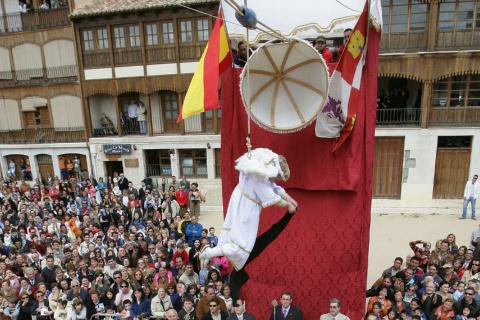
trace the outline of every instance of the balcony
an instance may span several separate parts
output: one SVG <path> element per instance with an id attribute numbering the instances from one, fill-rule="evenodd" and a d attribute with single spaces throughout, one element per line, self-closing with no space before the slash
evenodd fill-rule
<path id="1" fill-rule="evenodd" d="M 53 84 L 60 83 L 75 82 L 78 80 L 77 73 L 77 69 L 76 65 L 69 65 L 67 66 L 52 67 L 46 68 L 29 69 L 6 71 L 0 72 L 0 87 L 6 87 L 23 86 L 34 85 Z"/>
<path id="2" fill-rule="evenodd" d="M 198 44 L 188 45 L 181 45 L 180 48 L 180 60 L 185 61 L 192 61 L 190 60 L 198 61 L 201 57 L 203 53 L 207 43 L 196 43 Z"/>
<path id="3" fill-rule="evenodd" d="M 115 65 L 124 65 L 141 64 L 143 63 L 142 58 L 142 49 L 140 48 L 136 48 L 134 49 L 115 49 L 113 54 L 114 60 Z"/>
<path id="4" fill-rule="evenodd" d="M 377 109 L 377 113 L 376 122 L 377 125 L 420 125 L 420 113 L 421 109 L 415 108 L 396 108 L 394 109 Z"/>
<path id="5" fill-rule="evenodd" d="M 32 128 L 4 131 L 0 131 L 0 143 L 7 144 L 15 144 L 38 143 L 79 142 L 85 142 L 86 140 L 84 127 L 55 128 L 47 127 L 39 127 L 37 128 Z"/>
<path id="6" fill-rule="evenodd" d="M 8 33 L 42 29 L 55 27 L 69 25 L 70 21 L 68 17 L 69 11 L 69 7 L 63 7 L 59 8 L 32 12 L 23 14 L 19 13 L 5 14 L 1 15 L 0 24 L 0 33 Z"/>
<path id="7" fill-rule="evenodd" d="M 380 53 L 410 52 L 426 51 L 427 45 L 427 35 L 425 31 L 420 32 L 416 31 L 408 32 L 387 33 L 382 36 L 380 47 Z"/>
<path id="8" fill-rule="evenodd" d="M 434 126 L 449 126 L 453 125 L 458 126 L 465 126 L 480 127 L 480 107 L 475 107 L 469 106 L 467 107 L 432 107 L 429 114 L 429 125 Z"/>
<path id="9" fill-rule="evenodd" d="M 439 30 L 437 34 L 437 38 L 436 49 L 439 50 L 478 50 L 478 44 L 480 41 L 480 28 L 477 27 L 477 29 L 455 30 L 457 31 L 449 30 Z"/>
<path id="10" fill-rule="evenodd" d="M 169 63 L 176 62 L 176 47 L 174 46 L 164 46 L 162 47 L 147 47 L 146 51 L 146 55 L 147 63 L 153 64 L 154 63 Z"/>
<path id="11" fill-rule="evenodd" d="M 84 66 L 85 68 L 96 67 L 102 67 L 109 66 L 111 65 L 110 56 L 110 52 L 108 51 L 104 52 L 106 51 L 98 52 L 100 51 L 92 52 L 88 51 L 83 54 L 83 60 Z"/>

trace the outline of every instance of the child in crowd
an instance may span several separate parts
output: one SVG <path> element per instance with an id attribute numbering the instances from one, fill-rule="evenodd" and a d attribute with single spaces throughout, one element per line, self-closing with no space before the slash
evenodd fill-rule
<path id="1" fill-rule="evenodd" d="M 108 314 L 109 315 L 105 317 L 105 319 L 110 320 L 119 320 L 119 317 L 116 315 L 114 310 L 112 306 L 108 305 L 106 308 L 106 314 Z"/>
<path id="2" fill-rule="evenodd" d="M 453 293 L 453 297 L 455 301 L 459 301 L 459 300 L 463 299 L 464 296 L 465 284 L 466 286 L 465 282 L 461 281 L 459 281 L 457 285 L 456 291 Z"/>
<path id="3" fill-rule="evenodd" d="M 54 319 L 57 320 L 70 320 L 71 318 L 71 310 L 67 309 L 67 301 L 63 299 L 62 299 L 60 300 L 59 300 L 57 305 L 57 309 L 54 314 Z"/>
<path id="4" fill-rule="evenodd" d="M 187 295 L 184 299 L 183 306 L 182 310 L 180 310 L 179 315 L 179 320 L 194 319 L 195 317 L 195 310 L 192 297 L 188 296 Z"/>
<path id="5" fill-rule="evenodd" d="M 13 299 L 8 299 L 8 306 L 3 310 L 3 314 L 13 320 L 17 320 L 20 310 L 20 304 L 22 303 L 16 301 L 15 298 L 11 298 Z"/>
<path id="6" fill-rule="evenodd" d="M 87 318 L 87 310 L 85 306 L 85 305 L 81 299 L 76 298 L 76 299 L 73 300 L 73 305 L 72 320 L 86 320 Z"/>
<path id="7" fill-rule="evenodd" d="M 472 312 L 472 308 L 471 306 L 467 306 L 463 308 L 462 313 L 463 314 L 459 314 L 456 316 L 456 320 L 468 320 L 473 318 Z"/>
<path id="8" fill-rule="evenodd" d="M 212 248 L 217 246 L 218 242 L 218 238 L 215 234 L 215 229 L 214 227 L 210 227 L 208 236 L 207 237 L 208 242 Z"/>
<path id="9" fill-rule="evenodd" d="M 117 314 L 120 319 L 128 319 L 130 316 L 131 301 L 127 299 L 127 300 L 124 301 L 122 305 L 118 306 L 117 310 Z"/>

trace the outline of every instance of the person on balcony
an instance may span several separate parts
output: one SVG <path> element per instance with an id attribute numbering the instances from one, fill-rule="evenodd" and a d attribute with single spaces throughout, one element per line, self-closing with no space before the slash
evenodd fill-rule
<path id="1" fill-rule="evenodd" d="M 81 181 L 81 174 L 80 176 L 81 170 L 81 164 L 80 160 L 76 154 L 74 157 L 74 162 L 75 176 L 78 181 Z"/>
<path id="2" fill-rule="evenodd" d="M 48 2 L 47 4 L 45 1 L 40 6 L 38 10 L 41 11 L 48 10 L 49 8 Z"/>
<path id="3" fill-rule="evenodd" d="M 128 115 L 130 124 L 130 128 L 129 129 L 131 133 L 136 133 L 138 129 L 138 106 L 133 99 L 132 99 L 128 108 Z"/>
<path id="4" fill-rule="evenodd" d="M 107 134 L 107 130 L 110 135 L 114 135 L 114 127 L 111 121 L 106 115 L 105 113 L 102 113 L 101 123 L 103 128 L 104 134 Z"/>
<path id="5" fill-rule="evenodd" d="M 13 159 L 11 161 L 10 159 L 9 168 L 7 172 L 7 174 L 10 178 L 11 177 L 15 178 L 16 176 L 16 165 Z"/>
<path id="6" fill-rule="evenodd" d="M 146 109 L 143 103 L 144 102 L 139 101 L 137 111 L 140 134 L 145 135 L 147 132 L 146 117 L 146 113 L 147 115 Z"/>
<path id="7" fill-rule="evenodd" d="M 28 180 L 27 175 L 26 168 L 27 170 L 27 164 L 25 162 L 23 158 L 21 158 L 20 161 L 20 166 L 23 178 L 23 179 Z"/>
<path id="8" fill-rule="evenodd" d="M 67 181 L 68 179 L 67 171 L 66 167 L 65 158 L 63 156 L 59 156 L 59 164 L 62 180 Z"/>
<path id="9" fill-rule="evenodd" d="M 30 179 L 31 180 L 32 178 L 31 167 L 29 159 L 27 157 L 26 164 L 26 170 L 25 168 L 26 174 L 26 179 Z"/>
<path id="10" fill-rule="evenodd" d="M 27 9 L 26 5 L 23 1 L 19 1 L 19 9 L 20 13 L 27 13 Z"/>

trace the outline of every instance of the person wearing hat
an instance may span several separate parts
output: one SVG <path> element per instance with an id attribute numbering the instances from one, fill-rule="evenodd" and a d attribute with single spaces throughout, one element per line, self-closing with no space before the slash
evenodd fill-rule
<path id="1" fill-rule="evenodd" d="M 326 40 L 325 36 L 319 36 L 316 38 L 315 45 L 315 49 L 319 52 L 317 53 L 321 54 L 326 63 L 333 63 L 333 55 L 328 48 L 326 44 Z"/>

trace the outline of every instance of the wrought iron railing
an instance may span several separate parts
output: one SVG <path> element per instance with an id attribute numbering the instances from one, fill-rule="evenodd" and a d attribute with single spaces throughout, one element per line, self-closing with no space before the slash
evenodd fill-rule
<path id="1" fill-rule="evenodd" d="M 29 143 L 44 143 L 67 142 L 82 142 L 86 141 L 85 131 L 83 127 L 68 127 L 64 128 L 42 127 L 35 128 L 31 128 L 15 130 L 0 131 L 0 143 L 10 144 Z"/>
<path id="2" fill-rule="evenodd" d="M 420 110 L 422 109 L 416 108 L 396 108 L 392 109 L 378 109 L 377 111 L 376 124 L 385 125 L 407 124 L 411 124 L 420 125 Z"/>
<path id="3" fill-rule="evenodd" d="M 68 17 L 69 11 L 69 7 L 62 7 L 60 8 L 39 11 L 24 13 L 13 13 L 0 15 L 0 33 L 7 33 L 41 29 L 69 25 L 70 21 Z"/>
<path id="4" fill-rule="evenodd" d="M 171 166 L 167 165 L 157 164 L 146 164 L 146 175 L 151 177 L 170 176 L 171 176 L 172 172 Z"/>
<path id="5" fill-rule="evenodd" d="M 67 65 L 65 66 L 43 68 L 25 69 L 20 70 L 2 71 L 0 73 L 0 87 L 8 87 L 24 85 L 51 84 L 57 83 L 74 82 L 78 80 L 76 65 Z"/>
<path id="6" fill-rule="evenodd" d="M 117 119 L 109 119 L 112 125 L 110 128 L 100 119 L 98 120 L 92 120 L 93 133 L 93 137 L 102 137 L 106 136 L 117 135 L 118 133 Z"/>
<path id="7" fill-rule="evenodd" d="M 198 164 L 194 166 L 188 165 L 181 165 L 181 175 L 200 178 L 206 178 L 208 177 L 207 166 L 205 165 L 198 165 Z"/>

